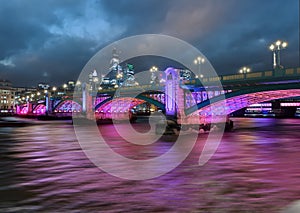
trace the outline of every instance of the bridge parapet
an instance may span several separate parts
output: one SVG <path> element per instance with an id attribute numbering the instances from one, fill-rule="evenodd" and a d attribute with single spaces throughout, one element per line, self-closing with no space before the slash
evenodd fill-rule
<path id="1" fill-rule="evenodd" d="M 203 82 L 207 85 L 208 84 L 214 85 L 217 81 L 222 81 L 220 82 L 224 85 L 231 84 L 242 82 L 265 82 L 269 81 L 299 79 L 300 77 L 300 68 L 289 68 L 285 69 L 277 69 L 264 71 L 260 71 L 242 74 L 237 74 L 221 75 L 217 77 L 207 77 L 201 78 L 201 81 L 197 79 L 195 80 L 185 81 L 181 82 L 186 85 L 196 85 L 201 86 L 201 82 Z"/>
<path id="2" fill-rule="evenodd" d="M 150 90 L 157 91 L 164 91 L 164 84 L 151 84 L 147 85 L 144 85 L 130 86 L 123 86 L 115 88 L 105 88 L 98 91 L 98 94 L 107 93 L 111 94 L 121 90 L 123 92 L 127 92 L 132 93 L 136 91 L 152 91 Z"/>

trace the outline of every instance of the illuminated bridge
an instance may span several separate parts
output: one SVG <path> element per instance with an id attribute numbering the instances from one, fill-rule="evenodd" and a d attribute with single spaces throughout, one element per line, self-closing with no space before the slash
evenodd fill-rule
<path id="1" fill-rule="evenodd" d="M 193 120 L 194 116 L 204 118 L 212 116 L 212 108 L 217 109 L 213 111 L 214 114 L 227 115 L 252 104 L 264 102 L 276 99 L 286 98 L 300 96 L 300 68 L 278 69 L 267 71 L 228 75 L 214 77 L 210 77 L 188 81 L 179 80 L 179 75 L 177 69 L 169 68 L 165 71 L 166 77 L 164 84 L 148 85 L 129 87 L 121 87 L 117 89 L 104 89 L 95 93 L 88 92 L 84 87 L 79 93 L 75 94 L 73 99 L 62 99 L 58 100 L 54 97 L 39 101 L 39 103 L 27 103 L 27 105 L 19 106 L 18 114 L 47 115 L 58 117 L 72 116 L 72 114 L 84 115 L 92 119 L 124 119 L 132 116 L 133 108 L 144 103 L 148 103 L 164 112 L 168 116 L 186 118 L 187 122 L 203 122 L 200 120 Z"/>

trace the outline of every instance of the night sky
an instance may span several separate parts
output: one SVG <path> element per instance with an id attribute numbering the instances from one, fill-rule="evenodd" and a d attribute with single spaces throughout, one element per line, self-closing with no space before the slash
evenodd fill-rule
<path id="1" fill-rule="evenodd" d="M 269 45 L 278 39 L 286 40 L 290 44 L 282 53 L 282 64 L 286 67 L 299 67 L 299 0 L 120 0 L 116 1 L 108 0 L 75 1 L 71 0 L 0 0 L 0 79 L 8 79 L 16 86 L 35 86 L 39 82 L 47 82 L 51 84 L 59 85 L 71 79 L 76 80 L 83 67 L 93 55 L 105 46 L 117 40 L 130 36 L 149 33 L 170 35 L 186 41 L 199 49 L 211 62 L 218 74 L 236 73 L 241 66 L 249 66 L 255 71 L 272 69 L 272 53 L 267 49 Z M 149 65 L 154 63 L 140 61 L 135 64 L 136 70 L 144 70 L 150 68 Z"/>

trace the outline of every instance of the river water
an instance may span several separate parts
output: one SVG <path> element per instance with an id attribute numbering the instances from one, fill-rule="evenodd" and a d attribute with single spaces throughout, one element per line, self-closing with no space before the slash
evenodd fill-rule
<path id="1" fill-rule="evenodd" d="M 24 127 L 0 127 L 0 166 L 0 212 L 7 212 L 217 212 L 279 212 L 291 203 L 300 199 L 300 120 L 294 119 L 248 118 L 234 118 L 235 127 L 232 132 L 226 132 L 217 151 L 204 167 L 198 165 L 200 150 L 195 147 L 186 160 L 175 169 L 160 177 L 142 181 L 120 179 L 104 172 L 97 167 L 89 160 L 81 149 L 76 137 L 72 123 L 68 121 L 29 121 L 35 124 Z M 115 141 L 120 140 L 110 123 L 99 127 L 105 135 Z M 159 152 L 172 148 L 173 142 L 160 140 L 151 147 Z M 124 152 L 130 157 L 135 158 L 136 149 L 128 147 L 124 150 L 121 144 L 119 148 L 120 153 Z M 134 124 L 139 131 L 147 131 L 148 125 L 139 122 Z M 201 147 L 207 134 L 200 134 L 196 147 Z M 152 157 L 153 151 L 143 152 L 146 157 Z"/>

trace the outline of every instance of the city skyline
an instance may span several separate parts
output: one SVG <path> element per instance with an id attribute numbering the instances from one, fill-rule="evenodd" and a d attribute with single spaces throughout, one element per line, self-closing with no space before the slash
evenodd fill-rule
<path id="1" fill-rule="evenodd" d="M 226 5 L 223 0 L 181 1 L 129 1 L 110 2 L 106 1 L 77 1 L 75 5 L 73 1 L 38 1 L 32 0 L 28 2 L 10 1 L 3 2 L 0 11 L 0 26 L 2 30 L 0 37 L 1 50 L 0 55 L 0 78 L 11 80 L 15 86 L 33 86 L 40 82 L 44 82 L 58 85 L 71 79 L 76 80 L 83 67 L 93 55 L 105 46 L 115 41 L 129 36 L 148 33 L 166 34 L 184 40 L 198 48 L 210 61 L 219 75 L 234 73 L 244 66 L 250 67 L 252 71 L 259 70 L 272 70 L 272 54 L 268 46 L 279 39 L 287 41 L 289 45 L 282 53 L 282 65 L 286 67 L 299 67 L 299 2 L 295 0 L 285 2 L 268 0 L 263 2 L 256 0 L 252 1 L 248 0 L 243 1 L 233 0 L 226 1 Z M 149 62 L 145 63 L 135 63 L 136 71 L 150 69 Z"/>

